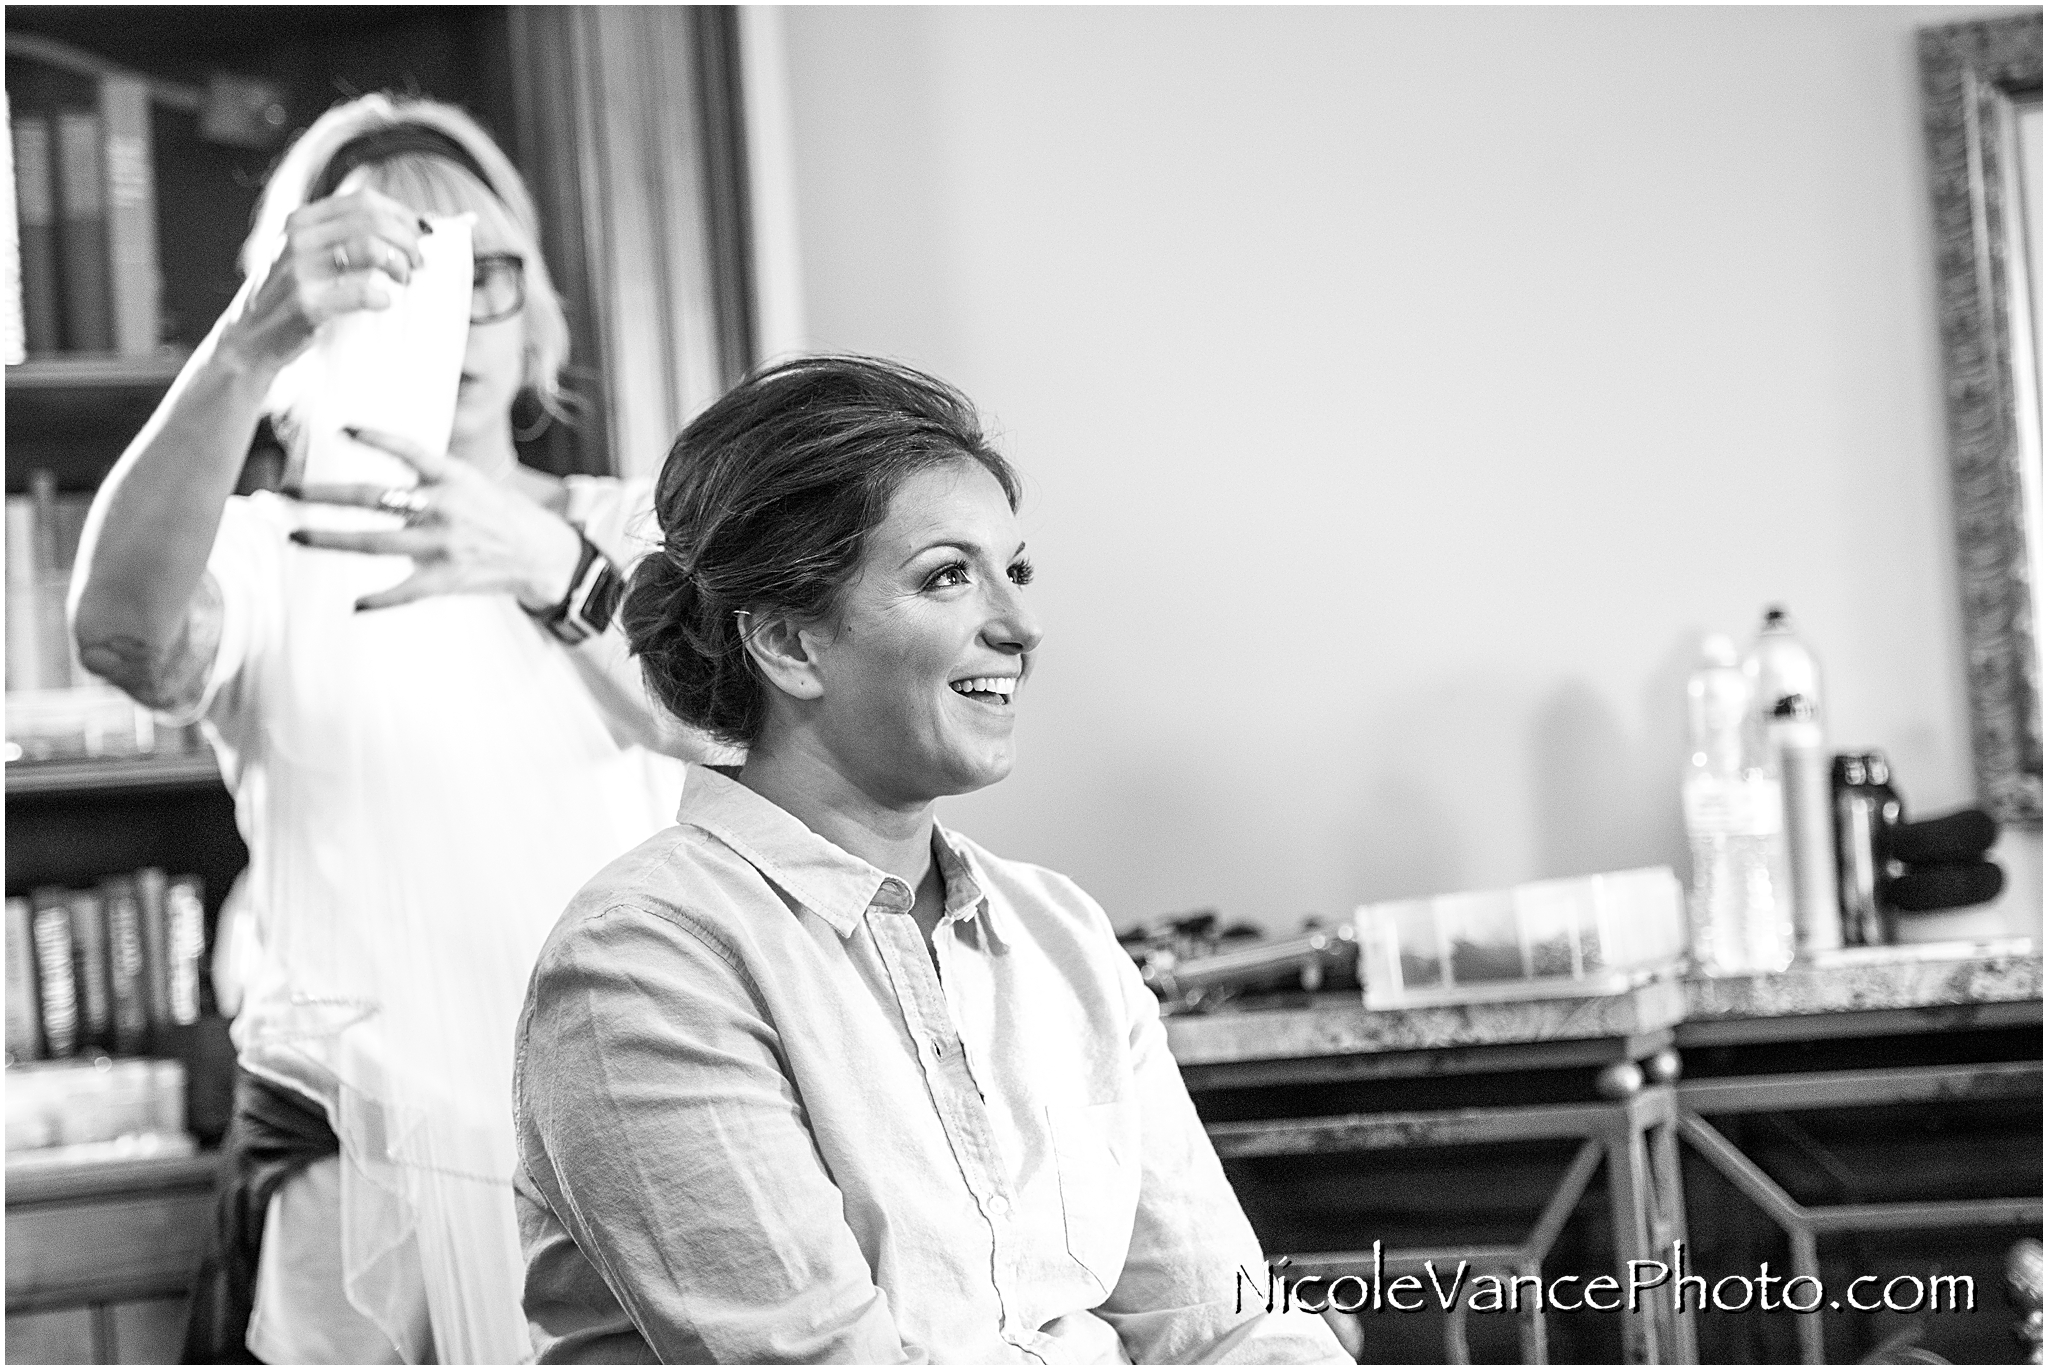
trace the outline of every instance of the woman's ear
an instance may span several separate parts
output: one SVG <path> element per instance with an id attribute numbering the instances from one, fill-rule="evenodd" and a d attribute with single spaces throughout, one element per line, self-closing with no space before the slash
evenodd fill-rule
<path id="1" fill-rule="evenodd" d="M 743 610 L 738 612 L 743 644 L 765 681 L 789 697 L 798 700 L 815 700 L 824 694 L 823 680 L 818 669 L 819 638 L 786 615 L 765 615 Z"/>

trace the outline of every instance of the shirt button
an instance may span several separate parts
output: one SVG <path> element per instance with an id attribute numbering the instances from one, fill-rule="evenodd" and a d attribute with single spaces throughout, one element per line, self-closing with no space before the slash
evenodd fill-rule
<path id="1" fill-rule="evenodd" d="M 988 1213 L 991 1217 L 1000 1218 L 1006 1216 L 1011 1208 L 1009 1202 L 1002 1194 L 995 1194 L 987 1201 L 986 1208 Z"/>

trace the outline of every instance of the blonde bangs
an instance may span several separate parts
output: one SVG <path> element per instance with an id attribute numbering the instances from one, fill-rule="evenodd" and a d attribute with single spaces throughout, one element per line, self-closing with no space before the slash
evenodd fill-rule
<path id="1" fill-rule="evenodd" d="M 490 237 L 509 243 L 509 249 L 530 260 L 539 254 L 528 229 L 517 221 L 507 206 L 469 171 L 444 158 L 414 153 L 369 164 L 352 173 L 347 183 L 367 185 L 422 215 L 435 216 L 475 213 L 481 230 L 487 230 Z"/>

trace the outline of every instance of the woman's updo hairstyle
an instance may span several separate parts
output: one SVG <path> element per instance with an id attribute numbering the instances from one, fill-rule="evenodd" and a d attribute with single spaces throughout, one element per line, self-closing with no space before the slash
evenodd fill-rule
<path id="1" fill-rule="evenodd" d="M 620 618 L 653 695 L 678 718 L 733 746 L 748 747 L 758 736 L 766 714 L 765 689 L 745 648 L 741 611 L 814 620 L 827 617 L 862 563 L 868 534 L 883 520 L 898 485 L 919 470 L 963 459 L 978 462 L 998 480 L 1014 511 L 1021 495 L 1015 471 L 988 443 L 971 402 L 946 383 L 894 362 L 858 356 L 811 356 L 758 369 L 707 409 L 679 436 L 666 458 L 654 495 L 662 548 L 637 564 Z"/>

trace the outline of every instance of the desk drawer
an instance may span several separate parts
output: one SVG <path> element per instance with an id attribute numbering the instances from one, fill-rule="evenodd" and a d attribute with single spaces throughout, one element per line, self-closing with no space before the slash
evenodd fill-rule
<path id="1" fill-rule="evenodd" d="M 111 1302 L 184 1293 L 203 1240 L 213 1220 L 213 1197 L 203 1190 L 162 1194 L 133 1194 L 93 1200 L 9 1207 L 6 1222 L 6 1306 L 10 1313 L 70 1304 Z"/>

